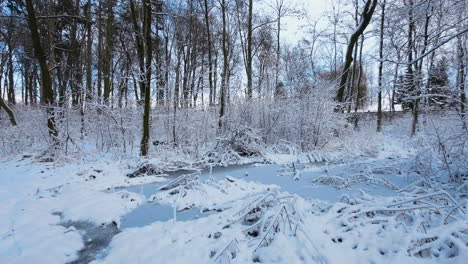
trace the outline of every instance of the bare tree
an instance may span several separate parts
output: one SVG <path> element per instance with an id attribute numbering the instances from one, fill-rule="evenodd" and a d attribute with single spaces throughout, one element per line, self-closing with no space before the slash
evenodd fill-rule
<path id="1" fill-rule="evenodd" d="M 221 0 L 222 24 L 222 41 L 223 63 L 223 67 L 221 84 L 220 99 L 220 107 L 219 116 L 218 127 L 220 131 L 224 128 L 224 122 L 226 107 L 226 96 L 228 85 L 229 63 L 229 51 L 228 44 L 229 40 L 228 31 L 227 25 L 228 21 L 227 17 L 228 7 L 225 0 Z"/>
<path id="2" fill-rule="evenodd" d="M 143 25 L 145 38 L 146 54 L 145 77 L 145 87 L 146 91 L 144 91 L 144 103 L 143 126 L 143 133 L 141 142 L 140 151 L 141 156 L 146 156 L 148 155 L 150 131 L 150 121 L 151 99 L 151 75 L 152 51 L 153 53 L 152 46 L 151 28 L 152 20 L 152 12 L 150 0 L 144 0 L 143 5 L 144 22 Z"/>
<path id="3" fill-rule="evenodd" d="M 375 9 L 377 4 L 377 0 L 367 0 L 361 16 L 361 21 L 359 25 L 350 37 L 346 53 L 344 65 L 338 90 L 337 97 L 337 101 L 341 103 L 344 101 L 344 94 L 350 67 L 353 60 L 352 54 L 354 47 L 357 42 L 359 37 L 364 31 L 370 22 Z"/>
<path id="4" fill-rule="evenodd" d="M 247 21 L 248 19 L 247 28 L 247 45 L 246 58 L 247 56 L 246 63 L 247 85 L 247 96 L 248 98 L 252 98 L 253 86 L 252 80 L 253 72 L 252 68 L 253 56 L 252 36 L 253 26 L 253 0 L 249 0 L 248 9 L 248 16 Z"/>
<path id="5" fill-rule="evenodd" d="M 465 124 L 466 114 L 466 109 L 465 111 L 466 103 L 465 82 L 465 71 L 466 69 L 465 64 L 466 54 L 464 46 L 462 37 L 460 37 L 459 36 L 457 45 L 458 55 L 458 76 L 457 81 L 459 90 L 460 98 L 460 113 L 463 121 L 463 125 L 466 129 L 466 122 Z"/>
<path id="6" fill-rule="evenodd" d="M 382 106 L 383 74 L 383 56 L 384 34 L 385 12 L 385 8 L 386 0 L 382 0 L 381 9 L 381 18 L 380 31 L 379 52 L 379 60 L 380 58 L 378 73 L 378 103 L 377 124 L 377 131 L 381 133 L 382 127 Z"/>
<path id="7" fill-rule="evenodd" d="M 208 76 L 209 88 L 209 105 L 211 106 L 213 105 L 215 100 L 213 99 L 215 98 L 213 90 L 214 89 L 213 78 L 213 66 L 212 49 L 212 45 L 210 25 L 209 12 L 208 0 L 204 0 L 204 14 L 207 38 L 208 54 L 208 67 L 209 67 L 208 71 L 209 77 Z"/>
<path id="8" fill-rule="evenodd" d="M 103 65 L 104 85 L 103 99 L 106 104 L 109 104 L 109 101 L 112 87 L 111 78 L 112 57 L 112 53 L 114 41 L 113 39 L 114 25 L 114 0 L 106 0 L 107 7 L 106 34 L 105 40 L 106 40 Z"/>
<path id="9" fill-rule="evenodd" d="M 37 24 L 36 14 L 33 5 L 32 0 L 26 0 L 27 18 L 36 57 L 40 65 L 42 85 L 44 93 L 44 102 L 47 107 L 47 125 L 49 134 L 53 139 L 56 142 L 58 139 L 59 132 L 56 126 L 54 106 L 55 101 L 52 86 L 52 81 L 50 77 L 49 70 L 47 63 L 47 58 L 45 54 L 42 46 Z"/>

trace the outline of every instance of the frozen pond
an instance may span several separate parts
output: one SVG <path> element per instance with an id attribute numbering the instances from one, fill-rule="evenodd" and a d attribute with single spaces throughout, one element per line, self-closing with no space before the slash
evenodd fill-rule
<path id="1" fill-rule="evenodd" d="M 120 228 L 122 229 L 134 227 L 140 227 L 145 226 L 153 222 L 158 221 L 169 221 L 174 220 L 174 208 L 170 205 L 147 202 L 137 208 L 126 215 L 122 217 L 121 222 Z M 206 212 L 201 212 L 199 208 L 192 208 L 186 210 L 180 211 L 176 213 L 176 221 L 188 221 L 197 219 L 201 217 L 207 216 L 215 212 L 210 211 Z"/>
<path id="2" fill-rule="evenodd" d="M 299 165 L 291 165 L 287 166 L 274 164 L 254 164 L 256 165 L 237 166 L 222 168 L 216 168 L 211 171 L 204 171 L 199 174 L 202 181 L 211 178 L 216 178 L 220 179 L 228 176 L 248 181 L 252 181 L 264 184 L 274 184 L 280 186 L 282 190 L 290 193 L 299 195 L 306 199 L 318 199 L 331 202 L 338 202 L 343 195 L 353 196 L 362 190 L 370 194 L 384 196 L 396 195 L 395 191 L 387 187 L 381 185 L 363 184 L 354 184 L 352 188 L 338 189 L 330 186 L 318 184 L 314 184 L 312 180 L 318 177 L 326 175 L 339 175 L 346 176 L 350 168 L 349 164 L 334 165 L 326 168 L 321 164 L 307 165 L 309 166 Z M 174 219 L 174 208 L 168 205 L 148 202 L 122 217 L 121 224 L 121 228 L 140 227 L 144 226 L 156 221 L 168 221 Z M 161 186 L 166 184 L 174 177 L 169 177 L 168 181 L 129 187 L 123 189 L 128 191 L 143 194 L 147 199 L 152 195 L 156 193 Z M 216 212 L 201 212 L 199 207 L 181 211 L 176 214 L 177 221 L 188 221 L 207 216 Z M 392 177 L 385 179 L 400 187 L 412 181 L 392 174 Z M 296 174 L 294 168 L 300 171 L 300 176 L 294 179 Z"/>

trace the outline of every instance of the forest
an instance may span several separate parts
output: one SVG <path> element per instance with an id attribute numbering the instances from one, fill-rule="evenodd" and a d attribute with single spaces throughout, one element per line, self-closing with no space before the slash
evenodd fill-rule
<path id="1" fill-rule="evenodd" d="M 0 0 L 0 201 L 0 263 L 397 263 L 464 263 L 468 255 L 468 131 L 466 88 L 468 71 L 468 0 Z"/>

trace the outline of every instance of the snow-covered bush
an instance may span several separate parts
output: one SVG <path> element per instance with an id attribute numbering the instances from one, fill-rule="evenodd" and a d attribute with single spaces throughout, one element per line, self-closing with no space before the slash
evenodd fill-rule
<path id="1" fill-rule="evenodd" d="M 413 169 L 426 177 L 435 177 L 443 182 L 450 181 L 459 184 L 468 181 L 468 131 L 461 121 L 458 115 L 451 113 L 446 114 L 441 114 L 433 115 L 428 117 L 426 127 L 421 131 L 421 135 L 417 137 L 418 149 L 419 151 L 413 164 Z"/>
<path id="2" fill-rule="evenodd" d="M 225 135 L 217 138 L 215 143 L 210 147 L 208 147 L 207 151 L 202 154 L 202 164 L 207 165 L 224 165 L 236 164 L 244 157 L 262 157 L 266 147 L 259 133 L 254 129 L 247 127 L 241 127 L 229 132 Z"/>
<path id="3" fill-rule="evenodd" d="M 359 198 L 351 200 L 345 205 L 337 203 L 328 210 L 332 222 L 336 225 L 336 229 L 328 229 L 323 232 L 328 234 L 333 242 L 338 244 L 342 247 L 348 247 L 356 251 L 358 255 L 375 250 L 383 257 L 401 255 L 411 257 L 439 259 L 444 264 L 450 259 L 459 256 L 463 256 L 468 247 L 468 232 L 465 221 L 465 208 L 446 192 L 437 192 L 428 189 L 429 194 L 417 195 L 413 192 L 409 194 L 405 191 L 398 197 L 389 198 L 375 197 L 366 194 Z"/>
<path id="4" fill-rule="evenodd" d="M 237 127 L 241 125 L 258 128 L 267 144 L 272 145 L 280 142 L 283 140 L 298 145 L 301 151 L 307 151 L 327 148 L 331 142 L 338 140 L 342 140 L 350 136 L 352 130 L 352 126 L 348 124 L 345 114 L 334 112 L 336 103 L 333 98 L 333 94 L 334 84 L 329 82 L 319 82 L 306 91 L 300 94 L 281 98 L 264 98 L 257 100 L 246 101 L 241 98 L 236 100 L 232 105 L 228 118 L 232 127 Z"/>
<path id="5" fill-rule="evenodd" d="M 259 262 L 258 250 L 269 246 L 279 235 L 295 236 L 299 223 L 298 214 L 295 207 L 296 200 L 294 196 L 289 196 L 281 197 L 274 193 L 267 193 L 269 194 L 259 196 L 249 203 L 238 212 L 233 215 L 234 219 L 228 228 L 232 228 L 232 225 L 240 225 L 243 235 L 247 241 L 248 248 L 243 247 L 247 252 L 241 253 L 245 256 L 250 254 L 253 262 Z M 236 258 L 240 250 L 239 244 L 237 239 L 233 239 L 227 246 L 213 257 L 213 262 L 217 264 L 229 263 Z"/>
<path id="6" fill-rule="evenodd" d="M 246 101 L 233 95 L 228 106 L 225 129 L 220 132 L 217 125 L 219 116 L 218 107 L 178 108 L 156 106 L 151 113 L 152 117 L 150 155 L 156 156 L 183 156 L 193 161 L 206 158 L 205 153 L 219 153 L 202 162 L 231 164 L 238 161 L 239 157 L 254 156 L 262 156 L 269 147 L 286 143 L 296 152 L 325 151 L 344 151 L 343 142 L 353 138 L 353 127 L 347 123 L 346 115 L 334 112 L 333 83 L 319 83 L 300 96 L 296 95 L 280 98 L 259 98 Z M 47 150 L 54 145 L 55 157 L 77 155 L 88 153 L 110 153 L 120 156 L 138 156 L 142 130 L 142 108 L 130 105 L 126 108 L 110 107 L 94 102 L 87 104 L 83 114 L 79 108 L 57 108 L 56 120 L 59 132 L 58 144 L 54 144 L 47 133 L 45 110 L 41 107 L 24 106 L 15 110 L 18 126 L 12 127 L 5 118 L 0 121 L 3 130 L 0 136 L 0 155 L 5 156 L 13 154 L 34 154 Z"/>

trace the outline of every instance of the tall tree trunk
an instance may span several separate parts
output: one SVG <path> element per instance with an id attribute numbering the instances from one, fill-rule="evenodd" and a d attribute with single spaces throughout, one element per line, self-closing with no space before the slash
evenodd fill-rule
<path id="1" fill-rule="evenodd" d="M 48 38 L 49 44 L 50 42 L 48 53 L 49 54 L 48 59 L 48 69 L 54 69 L 56 66 L 56 53 L 54 45 L 51 44 L 54 43 L 54 39 L 56 32 L 56 23 L 54 19 L 47 19 Z M 54 16 L 56 13 L 55 8 L 55 4 L 54 0 L 48 0 L 48 9 L 47 11 L 49 16 Z M 49 70 L 49 75 L 50 77 L 52 90 L 54 94 L 58 93 L 57 89 L 57 85 L 54 83 L 55 75 L 53 70 Z M 44 86 L 41 86 L 41 103 L 45 105 L 46 97 L 44 94 L 46 92 L 43 90 Z"/>
<path id="2" fill-rule="evenodd" d="M 98 102 L 101 102 L 102 90 L 102 81 L 103 61 L 102 54 L 103 50 L 102 45 L 103 40 L 102 19 L 102 1 L 99 1 L 98 10 L 98 38 L 97 51 L 98 55 L 97 60 L 98 60 L 97 65 L 97 96 Z"/>
<path id="3" fill-rule="evenodd" d="M 188 86 L 190 70 L 191 64 L 190 65 L 191 60 L 189 59 L 191 54 L 191 48 L 189 43 L 188 46 L 185 50 L 184 48 L 184 62 L 182 84 L 182 104 L 181 102 L 182 107 L 187 108 L 188 99 L 189 91 L 189 86 Z"/>
<path id="4" fill-rule="evenodd" d="M 252 42 L 252 33 L 253 27 L 252 29 L 253 17 L 253 0 L 249 0 L 249 5 L 247 29 L 247 55 L 246 65 L 247 83 L 247 96 L 249 99 L 252 98 L 253 94 L 253 88 L 252 77 L 253 73 L 252 64 L 253 58 L 252 49 L 253 51 Z"/>
<path id="5" fill-rule="evenodd" d="M 170 73 L 172 50 L 173 45 L 172 43 L 169 47 L 169 34 L 166 34 L 165 39 L 165 67 L 164 71 L 165 85 L 165 103 L 169 108 L 170 106 L 170 94 L 169 71 Z"/>
<path id="6" fill-rule="evenodd" d="M 174 93 L 174 105 L 175 107 L 179 107 L 180 99 L 179 101 L 180 91 L 180 84 L 181 66 L 181 54 L 182 52 L 180 48 L 177 57 L 175 82 Z"/>
<path id="7" fill-rule="evenodd" d="M 141 142 L 140 151 L 141 156 L 147 156 L 149 147 L 150 127 L 151 93 L 151 74 L 152 52 L 151 25 L 152 17 L 152 12 L 150 0 L 144 0 L 143 4 L 144 22 L 144 28 L 146 48 L 145 83 L 146 92 L 144 90 L 144 103 L 143 126 L 143 134 Z"/>
<path id="8" fill-rule="evenodd" d="M 415 96 L 415 91 L 414 75 L 412 62 L 413 60 L 413 33 L 414 29 L 413 8 L 413 0 L 408 0 L 408 20 L 409 18 L 408 27 L 408 47 L 407 54 L 408 60 L 406 78 L 405 84 L 408 88 L 407 91 L 410 96 Z M 412 97 L 411 101 L 412 101 L 410 105 L 412 110 L 413 116 L 413 121 L 412 125 L 411 136 L 416 134 L 417 123 L 418 111 L 417 113 L 416 101 Z"/>
<path id="9" fill-rule="evenodd" d="M 212 51 L 211 35 L 209 17 L 208 1 L 204 0 L 205 14 L 205 21 L 207 33 L 208 56 L 209 77 L 209 106 L 213 106 L 215 99 L 214 101 L 213 82 L 213 72 Z"/>
<path id="10" fill-rule="evenodd" d="M 462 119 L 464 128 L 466 129 L 466 108 L 465 110 L 466 104 L 465 83 L 465 51 L 463 43 L 462 37 L 460 37 L 459 36 L 457 45 L 458 53 L 458 60 L 459 58 L 458 65 L 458 82 L 460 97 L 460 112 Z"/>
<path id="11" fill-rule="evenodd" d="M 390 100 L 390 110 L 393 112 L 395 112 L 395 94 L 397 90 L 398 80 L 398 76 L 399 68 L 400 64 L 396 63 L 398 64 L 395 64 L 393 80 L 392 94 Z M 401 51 L 397 50 L 397 61 L 400 61 L 400 52 Z"/>
<path id="12" fill-rule="evenodd" d="M 72 100 L 72 106 L 78 106 L 81 100 L 82 90 L 82 74 L 81 59 L 80 61 L 81 55 L 81 46 L 77 39 L 78 29 L 77 24 L 78 26 L 78 21 L 73 18 L 70 33 L 70 42 L 71 50 L 70 54 L 71 60 L 70 66 L 71 76 L 70 84 L 71 82 Z M 76 16 L 80 16 L 80 11 L 79 0 L 75 0 L 75 6 L 73 12 Z"/>
<path id="13" fill-rule="evenodd" d="M 92 85 L 92 40 L 93 42 L 92 33 L 91 8 L 91 0 L 88 0 L 87 5 L 86 16 L 87 20 L 86 22 L 87 38 L 86 59 L 86 95 L 85 97 L 87 101 L 90 101 L 92 97 L 93 92 Z"/>
<path id="14" fill-rule="evenodd" d="M 278 9 L 277 26 L 277 35 L 276 44 L 277 44 L 275 68 L 275 90 L 278 86 L 279 82 L 279 75 L 280 69 L 279 71 L 280 63 L 280 55 L 281 51 L 280 46 L 280 40 L 281 22 L 281 6 L 279 10 Z"/>
<path id="15" fill-rule="evenodd" d="M 359 36 L 363 34 L 364 31 L 368 25 L 371 19 L 377 4 L 377 0 L 367 0 L 363 12 L 361 16 L 361 22 L 355 31 L 351 36 L 347 48 L 343 70 L 337 95 L 337 101 L 341 103 L 344 102 L 344 95 L 350 67 L 353 60 L 352 53 L 355 45 L 358 40 Z"/>
<path id="16" fill-rule="evenodd" d="M 8 102 L 13 105 L 16 104 L 15 92 L 14 85 L 14 76 L 13 57 L 13 49 L 11 44 L 9 44 L 8 47 L 9 50 L 8 55 L 8 62 L 7 66 L 8 72 L 8 90 L 7 94 Z"/>
<path id="17" fill-rule="evenodd" d="M 2 87 L 3 74 L 6 61 L 6 58 L 2 56 L 0 58 L 0 97 L 3 97 L 4 95 Z M 6 85 L 5 88 L 6 90 Z"/>
<path id="18" fill-rule="evenodd" d="M 130 0 L 130 6 L 132 19 L 135 38 L 136 48 L 140 73 L 138 77 L 140 88 L 140 96 L 141 100 L 144 100 L 146 88 L 145 86 L 146 82 L 144 81 L 145 77 L 144 72 L 145 74 L 145 60 L 143 34 L 142 30 L 140 28 L 139 20 L 137 10 L 134 1 Z"/>
<path id="19" fill-rule="evenodd" d="M 381 132 L 382 130 L 382 92 L 383 86 L 382 88 L 383 82 L 383 52 L 384 32 L 385 12 L 385 8 L 386 0 L 383 0 L 381 7 L 382 8 L 381 13 L 380 37 L 379 50 L 379 60 L 380 58 L 378 73 L 378 102 L 377 123 L 377 132 Z"/>
<path id="20" fill-rule="evenodd" d="M 25 91 L 24 96 L 24 104 L 27 105 L 29 104 L 29 95 L 31 88 L 31 77 L 30 79 L 31 66 L 29 60 L 23 57 L 23 70 L 24 88 Z M 1 84 L 1 80 L 0 82 Z"/>
<path id="21" fill-rule="evenodd" d="M 31 83 L 30 98 L 30 102 L 33 104 L 37 104 L 38 92 L 37 86 L 38 80 L 39 79 L 37 75 L 37 64 L 35 63 L 34 62 L 32 67 L 33 69 L 31 73 Z"/>
<path id="22" fill-rule="evenodd" d="M 415 98 L 413 100 L 413 117 L 411 134 L 412 136 L 416 135 L 419 119 L 419 106 L 420 100 L 419 96 L 421 95 L 420 82 L 420 76 L 422 71 L 423 59 L 422 57 L 419 61 L 419 68 L 418 66 L 418 62 L 415 63 L 416 73 L 417 74 L 413 74 L 418 78 L 414 79 L 413 77 L 414 94 Z M 429 34 L 428 30 L 433 8 L 430 1 L 427 4 L 426 14 L 425 12 L 424 30 L 423 36 L 424 40 L 423 48 L 421 54 L 425 54 L 428 44 Z M 410 27 L 414 27 L 413 17 L 413 13 L 410 9 Z M 412 0 L 410 0 L 410 8 L 412 9 L 413 5 Z M 409 58 L 409 62 L 413 61 L 412 60 L 412 56 L 413 55 L 409 54 L 411 58 Z M 413 44 L 413 39 L 410 43 Z M 430 7 L 432 9 L 429 11 Z"/>
<path id="23" fill-rule="evenodd" d="M 351 111 L 353 99 L 355 98 L 354 95 L 356 87 L 356 85 L 357 63 L 355 61 L 352 66 L 353 66 L 351 81 L 350 84 L 348 96 L 349 100 L 348 109 L 348 113 L 352 112 Z M 355 26 L 358 27 L 359 23 L 359 0 L 355 0 L 355 12 L 354 16 L 355 22 Z M 357 40 L 354 50 L 354 53 L 353 58 L 357 58 L 359 44 Z"/>
<path id="24" fill-rule="evenodd" d="M 44 94 L 44 101 L 47 106 L 47 123 L 49 134 L 53 139 L 54 141 L 58 141 L 58 131 L 56 126 L 55 117 L 55 112 L 53 106 L 55 102 L 54 97 L 51 80 L 47 63 L 47 59 L 43 50 L 38 29 L 35 11 L 33 5 L 32 0 L 26 0 L 26 5 L 28 25 L 30 30 L 35 54 L 40 66 L 41 75 L 42 83 Z"/>
<path id="25" fill-rule="evenodd" d="M 164 107 L 165 99 L 164 101 L 166 88 L 166 82 L 163 69 L 163 61 L 164 63 L 162 40 L 160 32 L 164 32 L 164 28 L 165 26 L 162 19 L 163 7 L 163 0 L 159 0 L 155 2 L 155 8 L 154 12 L 156 13 L 155 18 L 155 24 L 156 32 L 155 36 L 156 50 L 155 48 L 156 54 L 156 68 L 155 66 L 157 81 L 157 90 L 156 94 L 157 100 L 157 104 Z"/>
<path id="26" fill-rule="evenodd" d="M 222 18 L 222 39 L 223 61 L 223 68 L 221 85 L 220 98 L 220 105 L 219 120 L 218 124 L 219 132 L 221 132 L 224 127 L 225 109 L 225 105 L 227 84 L 229 67 L 228 63 L 229 57 L 228 45 L 227 19 L 227 10 L 226 1 L 222 0 L 221 4 Z"/>
<path id="27" fill-rule="evenodd" d="M 213 104 L 215 104 L 216 103 L 218 82 L 218 57 L 219 53 L 218 50 L 216 50 L 214 56 L 214 65 L 213 82 Z"/>
<path id="28" fill-rule="evenodd" d="M 113 38 L 113 33 L 114 13 L 113 8 L 114 4 L 114 0 L 107 0 L 107 10 L 106 33 L 106 44 L 104 58 L 104 67 L 103 71 L 104 77 L 104 93 L 103 95 L 105 104 L 109 104 L 109 99 L 111 92 L 112 85 L 111 82 L 111 72 L 112 60 Z"/>
<path id="29" fill-rule="evenodd" d="M 356 114 L 358 110 L 361 105 L 360 91 L 360 87 L 362 76 L 363 69 L 362 64 L 362 58 L 364 39 L 364 35 L 361 35 L 361 41 L 359 53 L 359 63 L 358 61 L 359 66 L 359 70 L 357 82 L 357 87 L 355 97 L 355 106 L 354 111 L 355 115 L 354 122 L 354 129 L 358 129 L 358 124 L 359 120 L 357 115 Z"/>
<path id="30" fill-rule="evenodd" d="M 175 56 L 177 57 L 175 82 L 174 86 L 173 105 L 173 124 L 172 129 L 173 143 L 175 147 L 177 143 L 176 131 L 177 119 L 177 109 L 179 106 L 179 100 L 180 80 L 181 56 L 179 55 L 183 52 L 178 47 L 178 52 L 179 56 Z"/>

